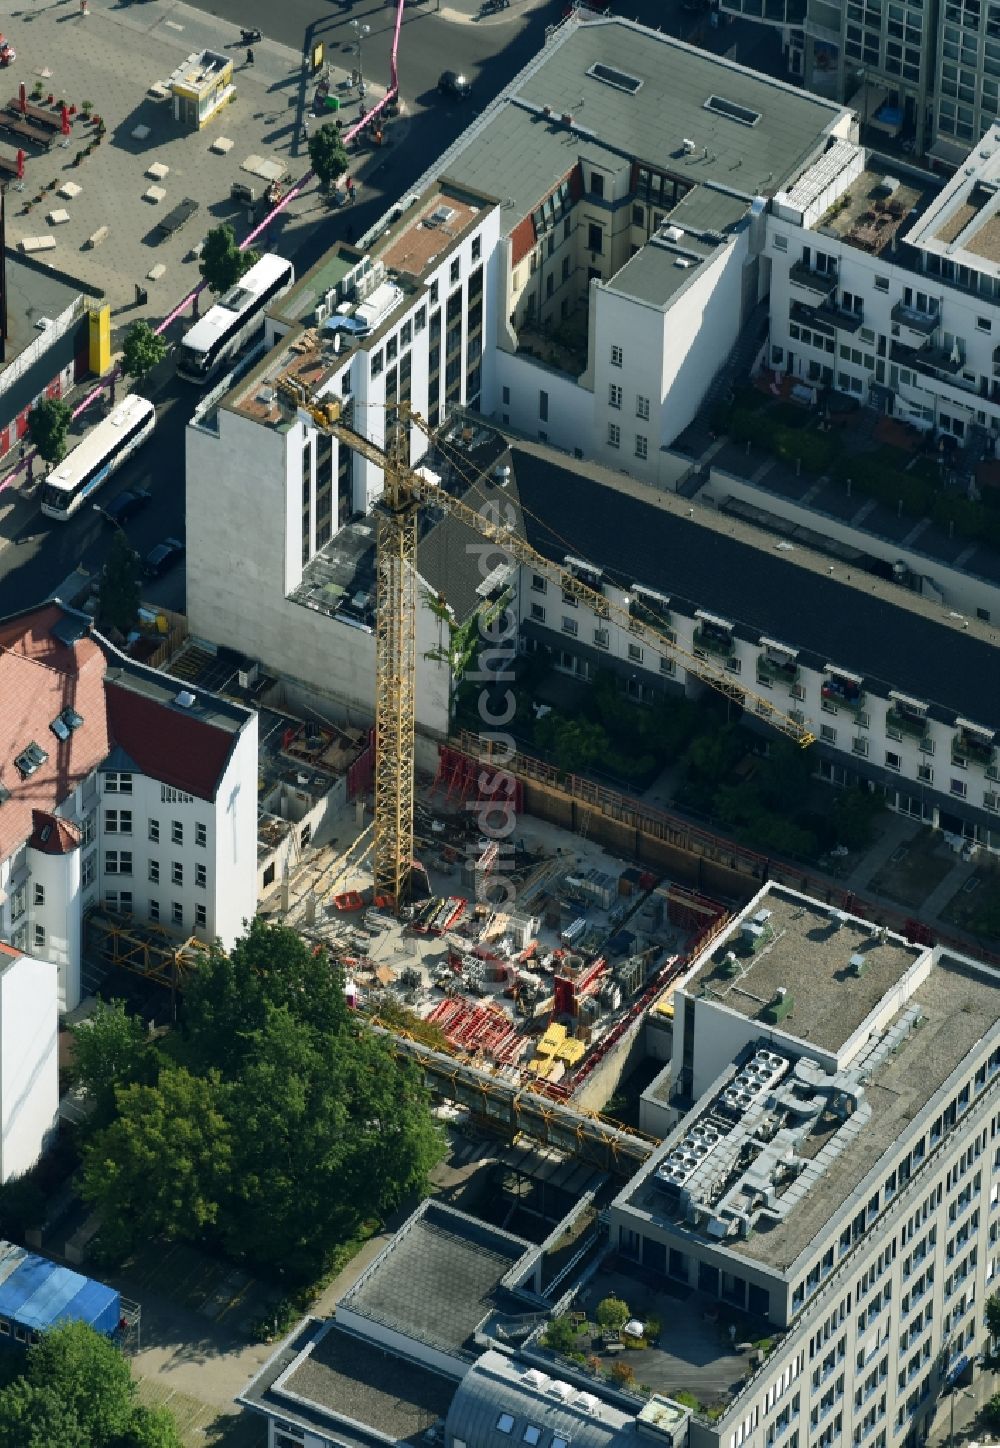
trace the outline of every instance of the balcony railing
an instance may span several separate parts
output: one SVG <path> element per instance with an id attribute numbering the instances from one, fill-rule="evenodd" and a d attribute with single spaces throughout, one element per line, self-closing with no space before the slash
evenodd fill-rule
<path id="1" fill-rule="evenodd" d="M 988 767 L 994 763 L 997 753 L 996 745 L 991 742 L 968 735 L 961 735 L 952 741 L 952 762 L 959 765 L 971 763 L 983 767 Z"/>
<path id="2" fill-rule="evenodd" d="M 927 719 L 923 716 L 893 709 L 887 710 L 886 721 L 887 728 L 898 730 L 901 734 L 918 739 L 924 738 L 927 733 Z"/>
<path id="3" fill-rule="evenodd" d="M 928 336 L 934 332 L 940 323 L 940 315 L 937 311 L 929 313 L 906 306 L 903 302 L 898 302 L 893 307 L 891 313 L 892 321 L 922 336 Z"/>
<path id="4" fill-rule="evenodd" d="M 865 694 L 862 687 L 852 681 L 835 678 L 828 678 L 823 684 L 821 690 L 822 698 L 835 703 L 842 704 L 856 710 L 864 704 Z"/>
<path id="5" fill-rule="evenodd" d="M 776 682 L 790 686 L 799 680 L 800 668 L 793 660 L 781 660 L 767 655 L 758 657 L 757 664 L 757 672 L 758 682 L 766 684 Z"/>
<path id="6" fill-rule="evenodd" d="M 694 648 L 725 658 L 731 657 L 734 651 L 734 643 L 732 637 L 719 631 L 714 631 L 700 626 L 694 630 Z"/>
<path id="7" fill-rule="evenodd" d="M 838 279 L 836 267 L 820 273 L 802 261 L 793 264 L 789 272 L 789 279 L 792 284 L 822 296 L 830 296 L 836 287 Z"/>

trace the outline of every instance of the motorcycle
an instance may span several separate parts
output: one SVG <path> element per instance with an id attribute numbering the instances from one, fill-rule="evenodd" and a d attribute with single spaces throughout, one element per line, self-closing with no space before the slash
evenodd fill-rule
<path id="1" fill-rule="evenodd" d="M 241 45 L 246 46 L 262 42 L 263 38 L 262 30 L 255 28 L 241 28 L 240 39 Z"/>

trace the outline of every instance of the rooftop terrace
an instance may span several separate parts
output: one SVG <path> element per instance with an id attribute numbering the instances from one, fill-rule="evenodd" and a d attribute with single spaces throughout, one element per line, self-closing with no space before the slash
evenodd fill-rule
<path id="1" fill-rule="evenodd" d="M 916 178 L 889 176 L 886 164 L 873 160 L 838 201 L 819 221 L 818 230 L 845 240 L 850 244 L 873 255 L 880 255 L 907 226 L 912 224 L 914 213 L 924 209 L 935 193 L 935 187 L 918 185 Z"/>
<path id="2" fill-rule="evenodd" d="M 826 1051 L 837 1052 L 925 951 L 900 937 L 774 886 L 754 906 L 770 912 L 763 924 L 755 953 L 741 953 L 749 947 L 744 913 L 716 943 L 710 956 L 685 986 L 686 993 L 715 1001 L 747 1018 L 763 1021 L 779 990 L 785 990 L 792 1006 L 780 1029 Z M 857 956 L 864 962 L 859 968 L 851 964 Z M 732 952 L 736 963 L 725 959 Z"/>

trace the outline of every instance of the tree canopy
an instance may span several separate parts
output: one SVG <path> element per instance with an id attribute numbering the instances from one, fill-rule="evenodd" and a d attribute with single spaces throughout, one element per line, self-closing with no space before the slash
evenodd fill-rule
<path id="1" fill-rule="evenodd" d="M 183 1448 L 177 1429 L 167 1409 L 146 1409 L 136 1402 L 136 1387 L 129 1365 L 115 1345 L 81 1322 L 66 1322 L 48 1331 L 27 1352 L 23 1372 L 0 1391 L 0 1448 L 113 1448 Z"/>
<path id="2" fill-rule="evenodd" d="M 61 399 L 45 398 L 33 407 L 28 415 L 28 428 L 31 441 L 45 461 L 51 465 L 57 465 L 65 457 L 67 450 L 67 436 L 73 412 L 68 404 Z"/>
<path id="3" fill-rule="evenodd" d="M 206 234 L 200 261 L 200 272 L 211 291 L 218 294 L 228 291 L 259 258 L 259 254 L 252 250 L 240 251 L 233 227 L 224 222 Z"/>
<path id="4" fill-rule="evenodd" d="M 305 1280 L 319 1272 L 331 1252 L 366 1220 L 383 1217 L 410 1194 L 422 1192 L 443 1146 L 416 1066 L 394 1057 L 386 1042 L 346 1007 L 342 975 L 323 952 L 316 953 L 290 930 L 255 920 L 230 954 L 216 947 L 194 977 L 185 996 L 181 1038 L 159 1053 L 155 1080 L 135 1064 L 134 1041 L 123 1038 L 120 1021 L 109 1012 L 102 1015 L 86 1068 L 95 1093 L 114 1091 L 115 1118 L 95 1132 L 84 1152 L 83 1195 L 104 1214 L 102 1234 L 111 1250 L 125 1253 L 136 1240 L 159 1236 L 211 1242 L 231 1255 L 283 1268 L 290 1278 Z"/>
<path id="5" fill-rule="evenodd" d="M 311 164 L 322 185 L 327 187 L 348 169 L 349 159 L 340 132 L 335 125 L 326 122 L 309 137 L 308 148 Z"/>
<path id="6" fill-rule="evenodd" d="M 119 527 L 114 533 L 99 584 L 98 603 L 98 621 L 101 628 L 127 634 L 137 621 L 140 602 L 139 561 L 138 555 L 132 548 L 124 532 Z"/>
<path id="7" fill-rule="evenodd" d="M 94 1103 L 95 1119 L 104 1125 L 115 1116 L 115 1088 L 136 1081 L 148 1054 L 148 1038 L 141 1019 L 128 1014 L 122 1000 L 100 1001 L 87 1019 L 71 1027 L 73 1053 L 70 1073 L 73 1083 L 84 1090 Z"/>
<path id="8" fill-rule="evenodd" d="M 129 376 L 142 379 L 165 357 L 167 348 L 164 339 L 154 331 L 145 320 L 136 320 L 129 328 L 123 344 L 122 369 Z"/>

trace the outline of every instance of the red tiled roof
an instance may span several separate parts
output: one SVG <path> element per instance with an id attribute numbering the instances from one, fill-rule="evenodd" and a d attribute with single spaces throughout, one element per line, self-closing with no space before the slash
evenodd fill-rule
<path id="1" fill-rule="evenodd" d="M 22 952 L 12 946 L 0 941 L 0 955 L 8 956 L 17 959 L 21 957 Z"/>
<path id="2" fill-rule="evenodd" d="M 81 836 L 78 828 L 73 824 L 44 811 L 36 809 L 32 811 L 33 831 L 28 844 L 42 853 L 53 855 L 69 854 L 79 846 Z"/>
<path id="3" fill-rule="evenodd" d="M 235 742 L 234 734 L 182 710 L 168 706 L 129 687 L 127 683 L 108 681 L 105 687 L 109 736 L 113 745 L 117 745 L 133 760 L 139 771 L 168 785 L 202 799 L 213 800 Z"/>
<path id="4" fill-rule="evenodd" d="M 0 623 L 0 781 L 11 796 L 0 805 L 0 861 L 32 834 L 34 810 L 51 812 L 107 757 L 109 746 L 103 682 L 106 663 L 102 651 L 92 639 L 82 638 L 73 648 L 57 641 L 50 631 L 64 616 L 58 605 L 49 605 L 28 616 Z M 48 753 L 48 759 L 29 778 L 23 780 L 13 761 L 32 740 Z M 48 726 L 65 707 L 72 707 L 85 721 L 61 743 Z"/>

